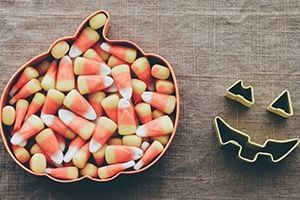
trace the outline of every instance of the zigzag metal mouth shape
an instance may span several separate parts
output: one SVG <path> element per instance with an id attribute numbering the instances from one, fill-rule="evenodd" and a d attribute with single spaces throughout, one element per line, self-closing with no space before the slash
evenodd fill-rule
<path id="1" fill-rule="evenodd" d="M 33 58 L 20 67 L 9 80 L 4 89 L 2 94 L 1 101 L 1 110 L 6 103 L 7 103 L 10 90 L 17 80 L 18 75 L 28 66 L 34 66 L 43 60 L 49 57 L 51 50 L 58 42 L 62 41 L 66 41 L 72 44 L 77 38 L 90 19 L 97 14 L 102 13 L 106 15 L 107 19 L 102 30 L 100 34 L 101 40 L 111 44 L 116 44 L 134 48 L 137 50 L 138 57 L 143 56 L 147 57 L 152 65 L 151 61 L 155 61 L 156 64 L 160 64 L 168 67 L 171 73 L 171 77 L 175 87 L 175 93 L 177 104 L 175 110 L 172 115 L 173 120 L 174 124 L 174 128 L 167 143 L 164 148 L 162 152 L 150 163 L 146 166 L 138 170 L 134 170 L 126 171 L 121 172 L 112 177 L 104 179 L 95 178 L 88 176 L 83 176 L 79 178 L 71 180 L 63 180 L 55 178 L 47 174 L 43 173 L 37 173 L 32 171 L 26 166 L 19 162 L 13 154 L 8 141 L 9 137 L 9 130 L 0 123 L 1 138 L 5 147 L 9 154 L 16 163 L 22 168 L 26 171 L 32 174 L 39 176 L 45 176 L 57 182 L 63 183 L 67 183 L 79 181 L 86 178 L 94 181 L 101 182 L 105 182 L 113 180 L 121 174 L 133 174 L 142 172 L 154 165 L 164 154 L 167 150 L 171 143 L 174 137 L 177 128 L 179 117 L 179 107 L 180 107 L 178 86 L 173 68 L 171 66 L 167 60 L 161 56 L 151 53 L 145 53 L 138 45 L 133 42 L 126 40 L 112 40 L 107 38 L 109 27 L 109 23 L 110 19 L 109 15 L 106 11 L 102 10 L 98 10 L 87 17 L 85 19 L 80 25 L 74 35 L 61 38 L 57 40 L 51 45 L 47 51 Z"/>
<path id="2" fill-rule="evenodd" d="M 221 117 L 217 116 L 214 120 L 214 125 L 218 142 L 222 146 L 233 145 L 238 147 L 237 157 L 241 160 L 249 163 L 253 163 L 257 161 L 260 157 L 264 156 L 268 158 L 272 163 L 277 163 L 281 161 L 287 157 L 297 146 L 300 142 L 298 138 L 289 139 L 285 140 L 279 140 L 269 139 L 265 141 L 263 145 L 252 142 L 249 135 L 236 129 L 235 129 L 225 122 Z"/>

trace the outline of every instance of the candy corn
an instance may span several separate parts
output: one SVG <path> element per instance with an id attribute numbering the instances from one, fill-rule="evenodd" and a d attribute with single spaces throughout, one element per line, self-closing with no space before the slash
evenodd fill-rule
<path id="1" fill-rule="evenodd" d="M 107 88 L 106 87 L 105 92 L 110 93 L 114 93 L 118 92 L 118 88 L 116 86 L 114 81 L 113 84 Z"/>
<path id="2" fill-rule="evenodd" d="M 66 146 L 66 141 L 64 137 L 60 134 L 56 133 L 54 133 L 59 145 L 59 149 L 63 152 L 65 150 Z"/>
<path id="3" fill-rule="evenodd" d="M 69 48 L 70 48 L 68 43 L 65 41 L 60 41 L 54 45 L 51 50 L 51 54 L 55 59 L 59 59 L 63 57 L 69 50 Z"/>
<path id="4" fill-rule="evenodd" d="M 55 87 L 56 80 L 57 68 L 57 60 L 53 60 L 50 64 L 48 69 L 41 82 L 41 85 L 44 90 L 54 89 Z"/>
<path id="5" fill-rule="evenodd" d="M 120 163 L 132 160 L 136 160 L 142 157 L 143 155 L 143 151 L 139 148 L 133 146 L 117 145 L 108 145 L 105 150 L 105 158 L 107 163 L 109 164 Z"/>
<path id="6" fill-rule="evenodd" d="M 99 91 L 101 91 L 113 84 L 113 80 L 112 78 L 108 76 L 98 75 L 88 75 L 82 76 L 84 75 L 80 76 L 79 76 L 77 80 L 78 89 L 81 94 L 87 94 Z"/>
<path id="7" fill-rule="evenodd" d="M 45 100 L 45 95 L 39 92 L 35 94 L 28 108 L 25 118 L 26 119 L 30 116 L 37 113 L 41 108 Z"/>
<path id="8" fill-rule="evenodd" d="M 62 136 L 69 139 L 72 139 L 77 135 L 67 127 L 57 116 L 53 115 L 43 115 L 41 118 L 44 123 L 55 132 L 60 134 Z"/>
<path id="9" fill-rule="evenodd" d="M 90 120 L 95 120 L 96 118 L 96 113 L 93 108 L 89 103 L 77 90 L 73 89 L 67 94 L 63 102 L 64 106 L 65 106 L 70 109 L 70 110 L 83 117 Z"/>
<path id="10" fill-rule="evenodd" d="M 70 180 L 78 178 L 79 174 L 78 169 L 77 167 L 70 166 L 68 167 L 50 168 L 46 168 L 45 171 L 48 174 L 54 177 L 55 178 L 67 180 Z"/>
<path id="11" fill-rule="evenodd" d="M 117 129 L 117 125 L 115 122 L 110 119 L 106 117 L 100 117 L 97 121 L 96 127 L 92 137 L 89 144 L 89 151 L 93 153 L 94 153 L 102 148 L 102 147 L 113 134 L 116 130 Z"/>
<path id="12" fill-rule="evenodd" d="M 81 169 L 84 168 L 91 154 L 89 150 L 89 144 L 87 143 L 81 147 L 79 151 L 75 154 L 72 160 L 73 164 L 77 167 Z"/>
<path id="13" fill-rule="evenodd" d="M 107 75 L 111 73 L 111 69 L 103 62 L 98 62 L 94 60 L 81 57 L 77 57 L 74 62 L 74 73 L 77 75 Z"/>
<path id="14" fill-rule="evenodd" d="M 23 164 L 28 162 L 30 158 L 30 155 L 28 151 L 23 147 L 17 146 L 18 145 L 13 145 L 12 148 L 12 150 L 14 154 L 18 161 L 19 160 L 22 164 L 23 162 Z"/>
<path id="15" fill-rule="evenodd" d="M 115 94 L 114 94 L 107 97 L 102 100 L 101 104 L 105 112 L 109 118 L 116 122 L 117 122 L 118 112 L 118 108 L 119 96 Z"/>
<path id="16" fill-rule="evenodd" d="M 48 90 L 44 104 L 42 108 L 41 115 L 42 116 L 46 114 L 55 114 L 60 106 L 62 105 L 64 98 L 65 100 L 65 95 L 61 92 L 57 90 L 53 89 L 49 89 L 51 90 Z"/>
<path id="17" fill-rule="evenodd" d="M 63 122 L 65 124 L 73 131 L 79 135 L 82 139 L 86 140 L 90 138 L 95 128 L 95 124 L 85 119 L 80 117 L 69 111 L 64 109 L 60 109 L 58 113 L 59 117 Z"/>
<path id="18" fill-rule="evenodd" d="M 84 168 L 83 167 L 80 171 L 80 174 L 86 176 L 94 177 L 94 178 L 98 176 L 98 170 L 97 166 L 91 163 L 87 163 Z"/>
<path id="19" fill-rule="evenodd" d="M 147 58 L 145 57 L 140 57 L 133 62 L 131 66 L 132 71 L 134 72 L 139 79 L 146 83 L 147 87 L 149 90 L 153 90 L 154 89 L 153 80 L 151 74 L 151 67 Z"/>
<path id="20" fill-rule="evenodd" d="M 163 94 L 158 93 L 154 92 L 144 92 L 141 96 L 143 100 L 144 101 L 152 106 L 157 109 L 164 112 L 165 113 L 170 114 L 174 111 L 176 104 L 176 100 L 175 96 Z"/>
<path id="21" fill-rule="evenodd" d="M 112 70 L 112 76 L 116 85 L 121 96 L 127 99 L 130 99 L 132 95 L 132 94 L 131 76 L 129 66 L 125 64 L 114 67 Z"/>
<path id="22" fill-rule="evenodd" d="M 146 123 L 138 128 L 136 132 L 136 135 L 142 137 L 146 137 L 157 136 L 166 135 L 172 133 L 173 129 L 173 123 L 169 116 L 165 115 L 163 116 Z"/>
<path id="23" fill-rule="evenodd" d="M 33 155 L 30 160 L 29 165 L 30 169 L 35 172 L 40 173 L 44 173 L 47 165 L 46 157 L 41 153 L 37 153 Z"/>
<path id="24" fill-rule="evenodd" d="M 103 42 L 100 46 L 103 50 L 125 61 L 128 63 L 132 63 L 136 59 L 137 53 L 138 52 L 134 49 L 122 46 L 111 45 L 105 42 Z"/>
<path id="25" fill-rule="evenodd" d="M 36 134 L 44 128 L 44 125 L 41 119 L 35 115 L 31 115 L 23 124 L 21 128 L 16 132 L 15 132 L 10 141 L 12 144 L 17 145 L 18 145 L 25 141 Z"/>
<path id="26" fill-rule="evenodd" d="M 152 111 L 152 118 L 155 119 L 160 117 L 164 115 L 164 113 L 156 109 Z"/>
<path id="27" fill-rule="evenodd" d="M 88 26 L 83 29 L 83 30 L 75 41 L 71 47 L 69 52 L 69 56 L 72 58 L 74 58 L 82 54 L 89 48 L 95 44 L 100 38 L 99 34 L 94 30 Z"/>
<path id="28" fill-rule="evenodd" d="M 101 13 L 99 14 L 98 14 L 92 17 L 89 21 L 89 23 L 90 27 L 94 29 L 95 30 L 101 28 L 105 23 L 107 19 L 106 15 L 102 13 Z"/>
<path id="29" fill-rule="evenodd" d="M 135 106 L 135 111 L 141 123 L 144 124 L 152 120 L 152 116 L 151 107 L 149 104 L 145 103 L 140 103 Z"/>
<path id="30" fill-rule="evenodd" d="M 171 81 L 165 80 L 157 80 L 155 84 L 155 88 L 158 93 L 168 94 L 172 94 L 173 93 L 175 88 L 174 89 L 174 85 Z"/>
<path id="31" fill-rule="evenodd" d="M 156 140 L 160 142 L 162 145 L 166 145 L 168 143 L 170 136 L 171 135 L 164 135 L 160 136 L 152 137 L 152 140 Z"/>
<path id="32" fill-rule="evenodd" d="M 2 115 L 1 120 L 2 118 L 2 123 L 8 126 L 12 125 L 14 123 L 16 115 L 16 111 L 15 111 L 14 107 L 8 105 L 4 107 L 3 107 L 2 111 Z"/>
<path id="33" fill-rule="evenodd" d="M 100 166 L 104 164 L 105 158 L 105 149 L 107 146 L 107 144 L 104 144 L 102 148 L 96 152 L 94 154 L 93 152 L 93 157 L 97 165 Z"/>
<path id="34" fill-rule="evenodd" d="M 142 169 L 141 168 L 149 163 L 157 156 L 163 151 L 163 146 L 160 142 L 156 141 L 155 140 L 145 152 L 144 156 L 138 161 L 134 167 L 135 171 L 136 170 Z"/>
<path id="35" fill-rule="evenodd" d="M 108 145 L 122 145 L 122 139 L 120 138 L 110 138 L 107 142 Z"/>
<path id="36" fill-rule="evenodd" d="M 137 104 L 142 102 L 142 98 L 141 97 L 142 93 L 146 90 L 146 84 L 142 81 L 138 79 L 132 79 L 132 82 L 131 80 L 133 90 L 132 99 L 133 104 Z"/>
<path id="37" fill-rule="evenodd" d="M 32 79 L 37 78 L 39 75 L 38 71 L 34 68 L 30 66 L 29 66 L 27 67 L 26 67 L 18 79 L 18 80 L 11 89 L 9 93 L 9 96 L 13 96 L 19 89 L 23 87 L 26 83 Z"/>
<path id="38" fill-rule="evenodd" d="M 126 135 L 122 137 L 122 144 L 128 146 L 142 147 L 141 146 L 142 142 L 142 138 L 138 136 L 134 135 Z"/>
<path id="39" fill-rule="evenodd" d="M 150 143 L 146 141 L 144 141 L 141 145 L 141 149 L 145 152 L 147 150 L 150 145 Z"/>
<path id="40" fill-rule="evenodd" d="M 63 56 L 59 63 L 56 80 L 56 89 L 64 92 L 67 91 L 69 91 L 75 88 L 75 79 L 73 71 L 73 66 L 72 61 L 69 56 Z"/>
<path id="41" fill-rule="evenodd" d="M 113 55 L 111 55 L 108 60 L 107 62 L 108 66 L 110 66 L 112 68 L 119 65 L 123 64 L 127 64 L 126 62 Z"/>
<path id="42" fill-rule="evenodd" d="M 16 106 L 16 117 L 14 126 L 14 130 L 18 130 L 21 126 L 26 114 L 27 110 L 28 110 L 28 106 L 29 104 L 27 100 L 21 99 L 17 101 Z"/>
<path id="43" fill-rule="evenodd" d="M 104 62 L 103 60 L 94 49 L 91 48 L 87 50 L 83 55 L 83 57 L 89 59 L 94 60 L 101 63 Z"/>
<path id="44" fill-rule="evenodd" d="M 38 64 L 37 68 L 36 66 L 36 69 L 38 72 L 40 76 L 44 75 L 48 69 L 50 65 L 49 61 L 47 60 L 45 60 Z"/>
<path id="45" fill-rule="evenodd" d="M 168 79 L 168 78 L 170 75 L 170 71 L 167 67 L 160 65 L 157 64 L 155 65 L 151 68 L 151 75 L 156 78 L 159 79 L 163 80 Z"/>
<path id="46" fill-rule="evenodd" d="M 133 106 L 129 101 L 124 98 L 121 98 L 118 104 L 118 131 L 120 135 L 127 135 L 132 134 L 136 132 L 136 123 L 134 110 Z"/>
<path id="47" fill-rule="evenodd" d="M 10 99 L 9 103 L 12 105 L 18 100 L 24 98 L 26 98 L 35 93 L 41 90 L 42 89 L 41 86 L 40 81 L 36 79 L 32 79 L 23 86 L 18 92 L 15 96 Z"/>
<path id="48" fill-rule="evenodd" d="M 60 149 L 58 141 L 55 135 L 51 129 L 47 128 L 39 133 L 36 137 L 35 139 L 37 143 L 46 154 L 58 165 L 62 163 L 63 159 L 63 154 L 61 150 Z"/>
<path id="49" fill-rule="evenodd" d="M 129 162 L 114 164 L 105 166 L 98 169 L 98 176 L 102 179 L 104 179 L 109 178 L 114 176 L 120 172 L 132 167 L 136 164 L 135 163 L 134 161 L 127 161 Z"/>
<path id="50" fill-rule="evenodd" d="M 110 54 L 100 48 L 100 42 L 97 42 L 96 44 L 92 46 L 92 47 L 102 59 L 103 61 L 107 61 L 110 56 Z"/>
<path id="51" fill-rule="evenodd" d="M 65 155 L 63 160 L 67 163 L 71 161 L 72 160 L 74 156 L 79 150 L 86 142 L 85 140 L 84 140 L 79 136 L 77 137 L 71 141 L 71 142 Z"/>
<path id="52" fill-rule="evenodd" d="M 106 94 L 103 92 L 96 92 L 88 95 L 88 100 L 91 105 L 92 106 L 96 113 L 97 117 L 99 117 L 103 115 L 103 109 L 101 105 L 102 100 L 105 98 Z"/>

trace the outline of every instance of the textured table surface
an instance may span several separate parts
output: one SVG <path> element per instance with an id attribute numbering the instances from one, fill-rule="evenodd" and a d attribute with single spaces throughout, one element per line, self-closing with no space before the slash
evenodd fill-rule
<path id="1" fill-rule="evenodd" d="M 9 78 L 19 66 L 34 56 L 46 50 L 53 41 L 60 37 L 73 34 L 77 27 L 86 16 L 99 9 L 105 9 L 111 14 L 111 26 L 109 37 L 127 39 L 135 41 L 147 52 L 157 53 L 168 59 L 177 74 L 181 97 L 181 108 L 179 128 L 172 144 L 164 157 L 154 167 L 142 174 L 131 176 L 123 176 L 108 184 L 96 184 L 88 181 L 67 185 L 57 184 L 47 179 L 36 177 L 26 173 L 13 162 L 1 144 L 0 149 L 0 199 L 160 199 L 300 199 L 300 153 L 299 148 L 287 159 L 278 165 L 272 166 L 263 164 L 252 166 L 237 161 L 234 156 L 221 150 L 218 146 L 212 126 L 212 118 L 218 114 L 235 127 L 249 133 L 256 142 L 263 143 L 267 138 L 284 139 L 300 136 L 300 1 L 294 0 L 200 0 L 165 1 L 151 0 L 144 1 L 124 0 L 83 1 L 19 0 L 0 0 L 0 87 L 2 91 Z M 222 97 L 226 88 L 239 78 L 254 86 L 256 103 L 251 109 L 247 109 Z M 290 91 L 294 108 L 295 115 L 286 121 L 264 111 L 267 105 L 285 88 Z"/>

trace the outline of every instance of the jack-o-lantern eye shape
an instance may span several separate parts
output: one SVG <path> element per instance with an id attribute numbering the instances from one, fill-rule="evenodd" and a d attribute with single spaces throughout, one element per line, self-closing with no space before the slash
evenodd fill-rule
<path id="1" fill-rule="evenodd" d="M 126 40 L 111 40 L 107 38 L 109 17 L 106 11 L 100 10 L 87 17 L 78 28 L 74 35 L 62 38 L 54 42 L 47 52 L 39 55 L 25 63 L 10 79 L 3 91 L 1 99 L 1 122 L 0 129 L 3 143 L 10 155 L 18 165 L 28 172 L 40 176 L 46 176 L 54 181 L 66 183 L 77 181 L 87 178 L 99 182 L 104 182 L 112 180 L 122 174 L 134 174 L 144 171 L 156 163 L 165 153 L 172 141 L 176 130 L 179 118 L 179 92 L 174 71 L 166 59 L 153 53 L 145 53 L 136 43 Z"/>
<path id="2" fill-rule="evenodd" d="M 245 87 L 242 80 L 238 80 L 233 84 L 226 90 L 226 97 L 232 100 L 234 100 L 238 102 L 247 107 L 251 107 L 255 102 L 253 88 L 252 86 Z"/>
<path id="3" fill-rule="evenodd" d="M 288 90 L 285 90 L 281 92 L 281 94 L 272 101 L 267 108 L 267 110 L 284 118 L 287 118 L 292 116 L 294 112 L 293 113 L 293 108 L 291 99 L 290 94 Z"/>

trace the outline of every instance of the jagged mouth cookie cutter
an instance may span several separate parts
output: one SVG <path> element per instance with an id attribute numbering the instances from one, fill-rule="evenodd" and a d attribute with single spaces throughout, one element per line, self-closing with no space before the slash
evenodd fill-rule
<path id="1" fill-rule="evenodd" d="M 225 96 L 230 99 L 238 102 L 247 107 L 251 107 L 255 102 L 253 88 L 251 85 L 247 86 L 244 86 L 244 84 L 242 80 L 238 80 L 229 87 L 226 91 L 226 92 Z"/>
<path id="2" fill-rule="evenodd" d="M 268 111 L 278 115 L 284 118 L 287 118 L 293 115 L 293 109 L 290 94 L 288 90 L 284 90 L 271 102 L 267 108 Z"/>
<path id="3" fill-rule="evenodd" d="M 237 157 L 241 160 L 250 163 L 254 163 L 261 157 L 266 157 L 273 163 L 278 163 L 284 159 L 295 150 L 300 141 L 298 138 L 289 139 L 285 140 L 281 140 L 267 139 L 263 145 L 252 142 L 249 135 L 236 129 L 232 127 L 227 123 L 220 117 L 216 116 L 214 120 L 214 125 L 218 142 L 222 146 L 232 145 L 238 148 Z"/>

